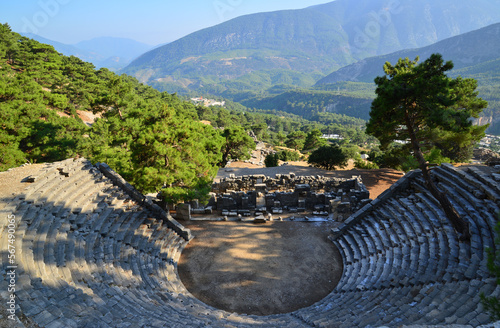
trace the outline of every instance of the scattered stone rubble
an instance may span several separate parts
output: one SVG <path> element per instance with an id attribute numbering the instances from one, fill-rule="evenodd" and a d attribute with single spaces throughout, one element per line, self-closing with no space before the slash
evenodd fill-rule
<path id="1" fill-rule="evenodd" d="M 189 219 L 191 214 L 207 215 L 214 212 L 224 217 L 246 217 L 253 216 L 257 217 L 270 214 L 277 215 L 292 213 L 310 214 L 316 216 L 328 217 L 335 220 L 342 219 L 362 207 L 369 202 L 369 192 L 363 184 L 360 177 L 354 176 L 350 179 L 328 178 L 321 176 L 297 176 L 293 173 L 288 174 L 278 174 L 273 178 L 263 175 L 253 175 L 238 177 L 232 175 L 213 185 L 212 190 L 212 196 L 207 206 L 201 206 L 196 201 L 189 204 L 182 204 L 177 207 L 177 219 Z"/>
<path id="2" fill-rule="evenodd" d="M 492 166 L 499 165 L 500 163 L 500 154 L 497 153 L 489 149 L 485 148 L 476 148 L 478 149 L 474 149 L 473 154 L 474 158 L 486 164 L 487 165 Z"/>

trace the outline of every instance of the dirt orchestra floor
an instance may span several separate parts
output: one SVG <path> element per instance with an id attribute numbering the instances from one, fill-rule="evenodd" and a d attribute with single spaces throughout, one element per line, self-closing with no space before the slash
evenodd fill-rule
<path id="1" fill-rule="evenodd" d="M 178 270 L 183 283 L 190 292 L 200 300 L 214 307 L 232 312 L 261 315 L 285 313 L 310 305 L 322 299 L 333 290 L 341 276 L 343 268 L 340 253 L 327 238 L 333 222 L 283 222 L 275 221 L 264 224 L 256 224 L 248 222 L 220 222 L 198 221 L 187 224 L 183 222 L 196 235 L 183 252 Z"/>

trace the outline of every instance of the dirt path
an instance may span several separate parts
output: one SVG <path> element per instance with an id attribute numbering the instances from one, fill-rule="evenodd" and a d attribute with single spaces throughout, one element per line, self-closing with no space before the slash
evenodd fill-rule
<path id="1" fill-rule="evenodd" d="M 196 297 L 207 304 L 227 311 L 247 314 L 266 315 L 290 312 L 312 304 L 324 298 L 333 290 L 341 276 L 343 268 L 340 253 L 327 238 L 333 223 L 275 222 L 260 225 L 240 222 L 198 222 L 185 225 L 192 230 L 195 237 L 183 252 L 179 265 L 179 274 L 186 288 Z"/>

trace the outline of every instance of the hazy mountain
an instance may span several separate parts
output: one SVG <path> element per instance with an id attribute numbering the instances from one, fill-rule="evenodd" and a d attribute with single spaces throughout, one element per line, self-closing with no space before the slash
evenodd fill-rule
<path id="1" fill-rule="evenodd" d="M 52 40 L 30 33 L 25 33 L 23 35 L 43 43 L 52 45 L 57 51 L 67 56 L 75 56 L 85 61 L 92 62 L 97 68 L 104 67 L 114 70 L 122 68 L 129 64 L 136 57 L 153 48 L 152 46 L 129 39 L 109 37 L 102 37 L 80 42 L 73 45 L 66 44 Z"/>
<path id="2" fill-rule="evenodd" d="M 155 83 L 157 87 L 179 86 L 200 90 L 218 85 L 223 89 L 237 87 L 244 89 L 262 85 L 267 88 L 274 83 L 300 83 L 305 84 L 313 78 L 323 76 L 337 69 L 367 57 L 389 53 L 398 50 L 423 46 L 500 21 L 500 0 L 477 0 L 473 2 L 462 0 L 419 1 L 399 0 L 338 0 L 333 2 L 298 10 L 279 11 L 242 16 L 210 28 L 204 29 L 142 55 L 125 68 L 124 72 L 134 75 L 144 82 Z"/>
<path id="3" fill-rule="evenodd" d="M 57 51 L 67 56 L 75 56 L 83 60 L 92 62 L 97 59 L 95 54 L 93 54 L 90 52 L 79 48 L 73 45 L 66 44 L 45 38 L 35 34 L 29 33 L 21 33 L 22 35 L 35 40 L 42 43 L 52 45 L 55 49 Z"/>
<path id="4" fill-rule="evenodd" d="M 461 69 L 471 67 L 495 60 L 500 59 L 500 23 L 496 24 L 441 41 L 426 47 L 395 52 L 387 55 L 368 58 L 342 68 L 334 72 L 318 81 L 317 85 L 347 81 L 368 82 L 373 82 L 375 77 L 383 75 L 383 66 L 386 61 L 395 64 L 399 58 L 403 58 L 407 57 L 414 60 L 418 55 L 421 61 L 427 59 L 431 54 L 436 53 L 442 54 L 444 59 L 453 61 L 455 69 Z M 480 71 L 487 72 L 479 66 L 475 69 L 476 73 Z"/>
<path id="5" fill-rule="evenodd" d="M 131 39 L 112 37 L 99 37 L 77 43 L 75 46 L 80 49 L 83 49 L 92 53 L 96 53 L 105 58 L 118 57 L 131 61 L 142 54 L 152 49 L 154 47 Z"/>

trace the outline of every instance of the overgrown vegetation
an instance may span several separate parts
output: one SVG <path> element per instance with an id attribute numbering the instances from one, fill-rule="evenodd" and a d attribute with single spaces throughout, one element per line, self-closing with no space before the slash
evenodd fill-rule
<path id="1" fill-rule="evenodd" d="M 298 161 L 302 158 L 299 152 L 287 150 L 288 149 L 283 149 L 285 150 L 280 150 L 275 153 L 268 154 L 265 159 L 264 163 L 266 167 L 275 167 L 279 165 L 279 161 L 287 162 L 290 161 Z"/>

